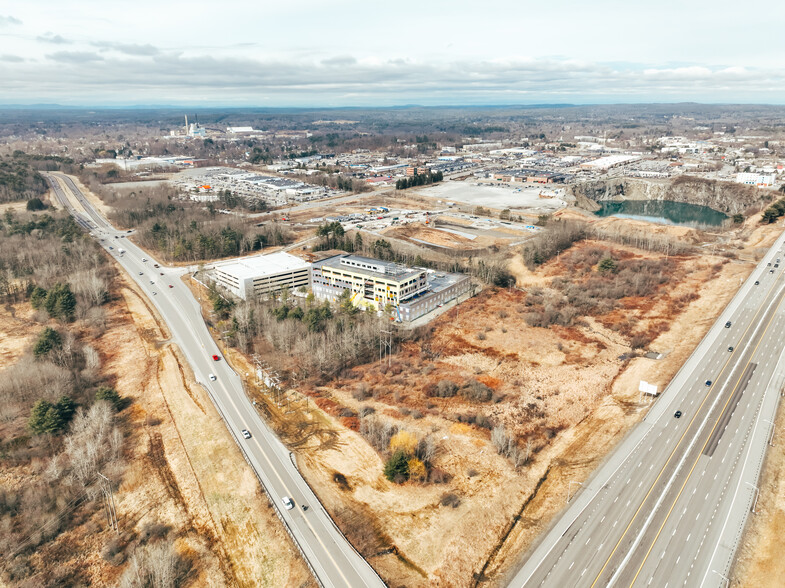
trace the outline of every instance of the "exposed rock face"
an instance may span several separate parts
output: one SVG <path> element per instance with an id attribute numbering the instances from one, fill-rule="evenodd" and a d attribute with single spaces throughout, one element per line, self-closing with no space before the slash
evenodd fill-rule
<path id="1" fill-rule="evenodd" d="M 745 185 L 728 182 L 712 180 L 689 176 L 679 176 L 675 179 L 657 181 L 627 178 L 618 178 L 586 182 L 575 184 L 570 187 L 578 206 L 593 211 L 599 209 L 597 202 L 631 200 L 665 200 L 706 206 L 729 215 L 739 213 L 752 206 L 766 203 L 772 199 L 772 192 Z"/>

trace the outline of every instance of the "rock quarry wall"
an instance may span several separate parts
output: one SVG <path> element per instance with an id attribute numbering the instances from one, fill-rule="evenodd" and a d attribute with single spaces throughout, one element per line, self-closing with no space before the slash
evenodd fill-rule
<path id="1" fill-rule="evenodd" d="M 750 207 L 764 205 L 776 198 L 776 192 L 736 183 L 706 179 L 684 175 L 671 180 L 649 180 L 629 178 L 617 178 L 584 182 L 572 185 L 570 189 L 579 207 L 592 211 L 599 209 L 597 202 L 631 200 L 665 200 L 706 206 L 729 215 L 743 212 Z"/>

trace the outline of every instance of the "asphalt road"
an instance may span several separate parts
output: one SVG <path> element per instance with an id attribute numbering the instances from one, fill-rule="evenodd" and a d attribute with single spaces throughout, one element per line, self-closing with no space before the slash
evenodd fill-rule
<path id="1" fill-rule="evenodd" d="M 242 381 L 222 357 L 202 318 L 198 303 L 179 278 L 184 273 L 182 268 L 152 267 L 156 260 L 125 238 L 126 232 L 116 230 L 99 214 L 66 176 L 59 174 L 45 174 L 53 187 L 57 198 L 106 249 L 139 285 L 156 307 L 169 328 L 174 342 L 178 344 L 191 365 L 197 380 L 206 388 L 228 427 L 263 486 L 318 581 L 325 587 L 385 586 L 383 582 L 367 562 L 360 556 L 337 528 L 295 466 L 293 457 L 262 420 L 244 393 Z M 288 511 L 281 500 L 284 496 L 290 497 L 296 506 Z M 85 212 L 81 212 L 72 205 L 66 190 L 80 203 Z M 252 435 L 251 439 L 243 439 L 241 429 L 247 429 Z M 219 361 L 212 361 L 213 355 L 219 355 Z M 120 248 L 125 250 L 124 254 L 117 253 Z"/>
<path id="2" fill-rule="evenodd" d="M 774 438 L 773 421 L 785 382 L 785 302 L 785 265 L 774 268 L 778 258 L 785 262 L 783 233 L 645 417 L 585 483 L 565 511 L 535 547 L 509 585 L 514 587 L 553 586 L 657 586 L 725 586 L 746 521 L 757 500 L 757 481 L 768 444 Z"/>

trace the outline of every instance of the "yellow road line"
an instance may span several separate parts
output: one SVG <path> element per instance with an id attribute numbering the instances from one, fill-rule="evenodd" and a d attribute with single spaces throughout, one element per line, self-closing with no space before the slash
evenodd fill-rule
<path id="1" fill-rule="evenodd" d="M 725 363 L 717 378 L 698 407 L 692 419 L 679 440 L 644 498 L 616 544 L 606 560 L 600 571 L 591 585 L 592 588 L 596 585 L 603 573 L 631 527 L 671 461 L 676 453 L 699 414 L 701 409 L 711 394 L 711 392 L 731 361 L 733 355 L 731 354 Z M 771 287 L 764 298 L 763 302 L 745 331 L 741 338 L 742 341 L 749 331 L 756 323 L 756 319 L 765 307 L 765 302 L 776 286 L 776 282 Z"/>
<path id="2" fill-rule="evenodd" d="M 736 390 L 740 384 L 748 366 L 752 363 L 752 359 L 763 340 L 765 335 L 775 318 L 778 311 L 785 297 L 779 302 L 760 339 L 756 345 L 752 353 L 733 390 L 729 396 L 707 438 L 687 476 L 664 520 L 650 546 L 630 585 L 634 584 L 664 527 L 668 520 L 675 506 L 700 459 L 714 432 L 721 420 Z"/>

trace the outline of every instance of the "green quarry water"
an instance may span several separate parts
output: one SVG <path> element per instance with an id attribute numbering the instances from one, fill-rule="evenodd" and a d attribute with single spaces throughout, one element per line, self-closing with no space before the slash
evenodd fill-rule
<path id="1" fill-rule="evenodd" d="M 705 226 L 712 227 L 720 226 L 728 219 L 727 215 L 705 206 L 671 201 L 626 200 L 618 202 L 603 201 L 598 203 L 601 207 L 595 214 L 601 217 L 613 216 L 647 221 L 655 223 L 697 227 Z"/>

